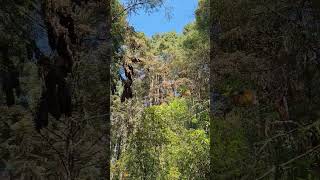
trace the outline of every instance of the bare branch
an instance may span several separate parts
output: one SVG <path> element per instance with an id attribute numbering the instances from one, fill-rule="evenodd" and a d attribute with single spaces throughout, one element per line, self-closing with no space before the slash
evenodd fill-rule
<path id="1" fill-rule="evenodd" d="M 315 151 L 320 148 L 320 144 L 316 146 L 302 154 L 293 158 L 288 161 L 281 164 L 278 166 L 281 167 L 282 169 L 286 166 L 301 158 L 302 158 Z M 266 177 L 271 173 L 275 171 L 276 167 L 274 165 L 273 167 L 260 177 L 255 180 L 259 180 L 262 179 Z"/>

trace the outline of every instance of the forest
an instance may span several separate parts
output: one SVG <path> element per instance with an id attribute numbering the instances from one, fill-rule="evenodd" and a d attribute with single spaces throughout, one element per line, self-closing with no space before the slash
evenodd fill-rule
<path id="1" fill-rule="evenodd" d="M 160 33 L 150 37 L 141 32 L 136 32 L 131 28 L 125 28 L 125 35 L 119 51 L 115 53 L 114 62 L 111 67 L 114 78 L 111 84 L 114 89 L 112 96 L 111 117 L 111 179 L 209 179 L 210 160 L 209 155 L 210 144 L 209 137 L 209 61 L 210 55 L 209 34 L 205 32 L 206 26 L 200 24 L 200 19 L 205 17 L 205 1 L 200 1 L 196 12 L 198 21 L 191 22 L 185 26 L 182 34 L 172 32 Z M 127 27 L 127 22 L 124 16 L 123 27 Z"/>
<path id="2" fill-rule="evenodd" d="M 210 117 L 210 137 L 211 171 L 213 179 L 304 179 L 308 180 L 319 179 L 319 139 L 319 115 L 320 100 L 317 95 L 320 89 L 319 72 L 320 63 L 319 38 L 319 14 L 319 1 L 309 0 L 264 1 L 260 0 L 248 0 L 240 1 L 226 0 L 224 1 L 211 1 L 210 22 L 210 94 L 211 106 Z M 206 20 L 202 18 L 203 24 L 209 24 Z M 241 96 L 234 96 L 235 92 Z"/>
<path id="3" fill-rule="evenodd" d="M 320 178 L 320 99 L 317 95 L 320 91 L 320 3 L 316 0 L 288 0 L 276 1 L 254 0 L 199 0 L 195 13 L 195 20 L 185 25 L 182 33 L 162 32 L 149 37 L 143 32 L 137 31 L 128 21 L 129 15 L 142 11 L 149 13 L 158 13 L 168 0 L 114 0 L 0 0 L 0 179 L 9 180 L 94 180 L 99 179 L 140 180 L 220 179 L 259 180 L 316 180 Z"/>

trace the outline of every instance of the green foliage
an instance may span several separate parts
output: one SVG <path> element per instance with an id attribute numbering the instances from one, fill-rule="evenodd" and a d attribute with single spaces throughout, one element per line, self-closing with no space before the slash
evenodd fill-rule
<path id="1" fill-rule="evenodd" d="M 245 129 L 237 122 L 239 117 L 235 116 L 235 117 L 228 119 L 228 122 L 218 118 L 212 121 L 210 125 L 211 143 L 212 143 L 210 155 L 211 155 L 211 176 L 220 179 L 226 179 L 238 177 L 241 177 L 241 174 L 247 170 L 245 170 L 246 166 L 245 163 L 247 159 L 248 147 L 247 141 L 245 135 Z"/>
<path id="2" fill-rule="evenodd" d="M 128 174 L 128 178 L 137 179 L 204 179 L 208 177 L 209 155 L 209 142 L 208 135 L 204 130 L 198 129 L 191 129 L 187 126 L 191 120 L 193 115 L 186 99 L 176 99 L 169 103 L 157 106 L 153 106 L 145 109 L 141 118 L 138 124 L 138 128 L 129 141 L 128 149 L 122 156 L 121 162 L 124 164 L 120 165 Z"/>
<path id="3" fill-rule="evenodd" d="M 209 35 L 209 31 L 210 23 L 213 21 L 210 18 L 210 7 L 209 0 L 199 0 L 198 7 L 198 8 L 195 13 L 196 15 L 196 23 L 197 27 L 203 34 L 208 36 Z"/>

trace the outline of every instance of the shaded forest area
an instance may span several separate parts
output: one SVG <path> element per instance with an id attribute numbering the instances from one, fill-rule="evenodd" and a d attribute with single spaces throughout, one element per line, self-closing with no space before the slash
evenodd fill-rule
<path id="1" fill-rule="evenodd" d="M 320 141 L 319 137 L 320 103 L 319 95 L 320 89 L 319 71 L 320 59 L 320 48 L 319 36 L 320 20 L 319 16 L 320 10 L 319 1 L 307 0 L 266 1 L 254 0 L 235 1 L 231 0 L 211 1 L 210 29 L 211 49 L 211 70 L 210 74 L 211 110 L 211 171 L 213 179 L 306 179 L 310 180 L 319 179 L 319 155 Z M 234 91 L 242 91 L 243 98 L 233 98 Z M 249 89 L 253 94 L 248 93 Z"/>
<path id="2" fill-rule="evenodd" d="M 62 179 L 66 180 L 85 179 L 104 179 L 109 176 L 109 150 L 108 145 L 110 141 L 110 94 L 109 90 L 110 84 L 111 42 L 110 36 L 111 22 L 111 5 L 104 1 L 49 0 L 42 1 L 34 0 L 3 0 L 0 7 L 0 24 L 1 70 L 0 127 L 1 131 L 0 144 L 0 179 Z"/>

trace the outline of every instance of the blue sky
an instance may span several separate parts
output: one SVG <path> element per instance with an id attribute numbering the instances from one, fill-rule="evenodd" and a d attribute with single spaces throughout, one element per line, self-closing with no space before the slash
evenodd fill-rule
<path id="1" fill-rule="evenodd" d="M 195 17 L 194 13 L 197 7 L 198 0 L 166 0 L 164 7 L 160 8 L 159 11 L 154 12 L 149 15 L 142 10 L 139 11 L 138 14 L 133 14 L 129 15 L 128 20 L 130 25 L 134 27 L 136 31 L 144 32 L 146 35 L 150 37 L 155 34 L 164 32 L 175 31 L 178 33 L 182 32 L 185 25 L 193 21 Z M 171 18 L 169 19 L 167 18 L 165 12 L 169 7 Z M 126 0 L 121 0 L 121 2 L 126 2 Z"/>

